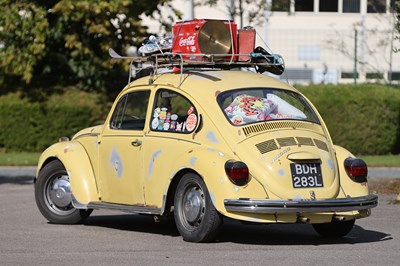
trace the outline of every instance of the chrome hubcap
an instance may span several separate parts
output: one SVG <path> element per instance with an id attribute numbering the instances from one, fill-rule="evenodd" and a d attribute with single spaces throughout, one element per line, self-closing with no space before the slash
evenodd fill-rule
<path id="1" fill-rule="evenodd" d="M 191 188 L 191 189 L 186 195 L 183 207 L 184 214 L 188 222 L 191 223 L 199 222 L 204 212 L 204 195 L 200 189 L 198 188 Z"/>
<path id="2" fill-rule="evenodd" d="M 57 175 L 48 181 L 45 187 L 45 195 L 46 205 L 48 205 L 49 209 L 58 214 L 62 215 L 66 215 L 74 211 L 74 209 L 71 203 L 72 201 L 72 195 L 70 183 L 68 175 Z"/>
<path id="3" fill-rule="evenodd" d="M 50 188 L 49 195 L 50 195 L 50 199 L 56 206 L 61 207 L 65 207 L 67 206 L 71 203 L 72 199 L 72 195 L 70 185 L 70 183 L 68 179 L 67 180 L 68 176 L 63 176 L 58 179 L 55 180 Z"/>

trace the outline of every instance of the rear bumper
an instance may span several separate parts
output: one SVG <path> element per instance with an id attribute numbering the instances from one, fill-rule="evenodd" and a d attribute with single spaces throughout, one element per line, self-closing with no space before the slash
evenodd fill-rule
<path id="1" fill-rule="evenodd" d="M 338 212 L 355 211 L 369 209 L 376 207 L 378 203 L 378 196 L 371 193 L 370 195 L 361 197 L 332 199 L 316 200 L 272 200 L 264 199 L 266 200 L 248 199 L 228 199 L 224 200 L 225 209 L 229 212 L 234 212 L 257 213 L 265 214 L 286 213 L 311 213 Z"/>

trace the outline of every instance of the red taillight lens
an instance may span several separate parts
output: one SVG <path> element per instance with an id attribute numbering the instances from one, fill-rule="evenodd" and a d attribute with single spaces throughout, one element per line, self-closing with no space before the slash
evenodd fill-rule
<path id="1" fill-rule="evenodd" d="M 238 161 L 227 161 L 225 164 L 225 170 L 227 175 L 232 183 L 239 186 L 243 186 L 249 182 L 249 171 L 247 166 L 245 163 Z"/>
<path id="2" fill-rule="evenodd" d="M 344 166 L 347 173 L 350 178 L 354 181 L 360 183 L 367 182 L 368 169 L 366 164 L 363 160 L 354 158 L 346 158 L 344 162 Z"/>

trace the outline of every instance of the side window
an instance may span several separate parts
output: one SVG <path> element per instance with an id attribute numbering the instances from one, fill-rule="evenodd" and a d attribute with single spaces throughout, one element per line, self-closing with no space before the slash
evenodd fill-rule
<path id="1" fill-rule="evenodd" d="M 172 132 L 189 133 L 194 131 L 197 125 L 198 121 L 198 116 L 197 111 L 191 102 L 186 98 L 180 94 L 173 91 L 167 90 L 158 90 L 155 100 L 155 104 L 153 110 L 153 117 L 151 120 L 151 124 L 150 126 L 153 131 L 163 131 Z"/>
<path id="2" fill-rule="evenodd" d="M 112 129 L 129 130 L 143 130 L 145 122 L 148 103 L 149 99 L 150 91 L 141 91 L 137 92 L 129 93 L 123 96 L 119 101 L 114 111 L 111 121 L 110 126 Z"/>

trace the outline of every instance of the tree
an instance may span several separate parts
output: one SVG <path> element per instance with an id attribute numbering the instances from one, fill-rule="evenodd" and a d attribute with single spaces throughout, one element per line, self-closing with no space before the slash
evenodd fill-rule
<path id="1" fill-rule="evenodd" d="M 18 76 L 25 83 L 30 83 L 32 79 L 34 68 L 44 56 L 44 50 L 46 46 L 46 38 L 49 28 L 48 22 L 45 18 L 47 14 L 44 10 L 33 3 L 27 3 L 20 1 L 12 1 L 0 0 L 0 78 L 0 82 L 4 83 L 6 78 L 15 80 Z"/>
<path id="2" fill-rule="evenodd" d="M 158 14 L 164 26 L 170 23 L 160 15 L 160 6 L 167 5 L 170 0 L 156 0 L 152 1 L 140 0 L 116 0 L 112 1 L 96 0 L 82 0 L 78 1 L 66 0 L 33 0 L 29 1 L 7 0 L 0 0 L 0 86 L 20 86 L 28 88 L 76 85 L 85 90 L 93 90 L 111 93 L 121 89 L 125 82 L 128 70 L 126 61 L 110 60 L 108 53 L 110 47 L 124 54 L 128 47 L 140 45 L 143 39 L 148 36 L 147 28 L 142 25 L 141 15 L 152 16 Z"/>
<path id="3" fill-rule="evenodd" d="M 394 47 L 394 51 L 395 53 L 400 52 L 400 47 L 399 49 L 400 43 L 400 1 L 396 1 L 395 4 L 394 9 L 396 16 L 396 21 L 395 28 L 397 32 L 397 36 L 396 34 L 395 38 L 397 40 L 399 41 L 397 42 L 399 46 Z M 399 195 L 400 197 L 400 194 Z"/>
<path id="4" fill-rule="evenodd" d="M 218 6 L 223 6 L 224 10 L 227 10 L 231 19 L 234 20 L 237 16 L 239 19 L 239 28 L 244 26 L 244 19 L 250 25 L 255 26 L 253 25 L 263 23 L 263 19 L 265 10 L 266 0 L 207 0 L 205 1 L 201 1 L 195 4 L 200 6 L 201 4 L 208 5 L 213 7 Z"/>

